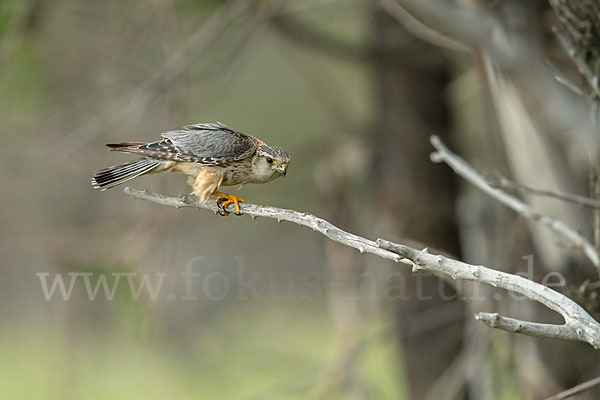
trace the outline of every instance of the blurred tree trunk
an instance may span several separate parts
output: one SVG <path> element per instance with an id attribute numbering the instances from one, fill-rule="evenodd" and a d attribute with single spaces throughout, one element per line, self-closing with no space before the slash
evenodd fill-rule
<path id="1" fill-rule="evenodd" d="M 429 156 L 432 150 L 429 140 L 429 135 L 436 134 L 446 143 L 453 143 L 449 136 L 451 126 L 445 92 L 450 78 L 450 64 L 439 49 L 414 38 L 398 22 L 376 7 L 373 11 L 373 46 L 377 47 L 373 54 L 386 54 L 374 61 L 373 68 L 377 109 L 375 125 L 367 137 L 371 147 L 372 172 L 371 183 L 373 211 L 386 226 L 376 226 L 377 236 L 413 239 L 458 256 L 460 252 L 458 233 L 455 218 L 455 204 L 457 192 L 455 177 L 448 167 L 430 162 Z M 454 290 L 436 277 L 423 275 L 413 276 L 410 269 L 404 268 L 407 299 L 395 302 L 397 334 L 402 346 L 405 368 L 410 387 L 411 398 L 423 399 L 431 385 L 438 379 L 460 351 L 463 333 L 463 304 L 458 300 L 441 298 L 454 295 Z M 431 311 L 432 319 L 430 328 L 417 333 L 405 323 L 407 317 Z M 448 324 L 436 324 L 436 308 L 448 305 L 449 301 L 456 302 L 456 319 Z"/>
<path id="2" fill-rule="evenodd" d="M 536 109 L 527 106 L 524 100 L 527 95 L 507 77 L 493 68 L 493 63 L 487 62 L 486 71 L 510 170 L 515 179 L 529 186 L 553 188 L 559 191 L 586 194 L 585 185 L 586 178 L 570 168 L 563 147 L 555 139 L 558 135 L 549 133 L 557 127 L 543 125 L 536 117 Z M 598 375 L 598 355 L 579 343 L 560 341 L 532 340 L 524 337 L 514 337 L 514 363 L 517 368 L 516 377 L 522 394 L 533 393 L 537 396 L 544 398 Z M 546 1 L 526 2 L 514 1 L 505 2 L 501 7 L 494 7 L 494 11 L 511 32 L 520 36 L 521 41 L 532 48 L 550 55 L 565 53 L 556 50 L 557 43 L 548 23 L 551 16 Z M 568 252 L 556 245 L 555 236 L 536 225 L 530 224 L 528 230 L 532 241 L 535 257 L 535 276 L 540 277 L 551 271 L 559 271 L 576 288 L 587 279 L 596 280 L 595 270 L 576 252 Z M 546 215 L 552 215 L 576 227 L 580 232 L 588 233 L 591 227 L 589 211 L 551 200 L 524 195 L 525 200 L 535 209 Z M 595 8 L 581 7 L 580 2 L 549 1 L 557 10 L 559 17 L 563 15 L 578 21 L 576 26 L 584 29 L 586 34 L 597 32 L 596 14 L 589 15 L 590 21 L 583 21 L 582 10 L 589 12 Z M 540 318 L 546 321 L 558 320 L 555 314 L 539 304 L 528 307 L 505 298 L 503 306 L 514 312 L 527 312 L 531 318 Z M 572 61 L 563 55 L 552 60 L 562 71 L 567 71 L 573 67 Z M 591 390 L 577 397 L 584 399 L 598 398 L 599 390 Z M 589 58 L 598 51 L 593 46 L 589 53 L 582 49 L 579 53 Z M 515 257 L 512 268 L 519 263 Z"/>

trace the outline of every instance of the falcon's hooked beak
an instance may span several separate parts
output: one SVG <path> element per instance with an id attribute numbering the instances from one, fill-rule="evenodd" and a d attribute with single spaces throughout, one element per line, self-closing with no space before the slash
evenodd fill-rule
<path id="1" fill-rule="evenodd" d="M 285 177 L 286 176 L 287 168 L 287 164 L 281 164 L 275 169 L 279 172 Z"/>

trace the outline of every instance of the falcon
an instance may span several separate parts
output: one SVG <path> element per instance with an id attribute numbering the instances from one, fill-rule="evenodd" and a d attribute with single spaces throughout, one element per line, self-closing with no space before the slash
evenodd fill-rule
<path id="1" fill-rule="evenodd" d="M 193 188 L 193 193 L 204 202 L 216 195 L 221 215 L 228 215 L 227 206 L 234 203 L 237 215 L 241 214 L 239 203 L 245 201 L 240 197 L 220 192 L 219 188 L 223 186 L 242 185 L 250 183 L 268 183 L 281 176 L 285 176 L 291 158 L 282 148 L 268 145 L 259 139 L 235 130 L 221 123 L 203 123 L 186 126 L 183 129 L 162 133 L 162 140 L 147 143 L 141 142 L 127 142 L 106 144 L 113 151 L 137 154 L 141 157 L 129 162 L 97 171 L 90 180 L 94 188 L 105 190 L 142 175 L 170 171 L 189 175 L 188 182 Z"/>

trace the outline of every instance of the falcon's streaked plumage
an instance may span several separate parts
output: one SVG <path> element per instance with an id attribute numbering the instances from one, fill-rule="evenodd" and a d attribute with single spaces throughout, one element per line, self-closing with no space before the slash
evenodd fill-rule
<path id="1" fill-rule="evenodd" d="M 141 175 L 166 171 L 183 173 L 191 176 L 189 181 L 193 188 L 193 193 L 204 202 L 214 195 L 219 196 L 217 201 L 226 215 L 226 206 L 234 202 L 238 214 L 240 213 L 239 202 L 244 202 L 239 197 L 218 192 L 219 187 L 250 183 L 266 183 L 286 174 L 291 157 L 281 148 L 268 145 L 256 138 L 234 130 L 221 123 L 207 123 L 187 126 L 180 130 L 166 132 L 161 134 L 164 139 L 155 142 L 145 143 L 130 142 L 107 144 L 112 150 L 137 154 L 143 157 L 126 163 L 97 171 L 91 180 L 94 187 L 105 190 Z"/>

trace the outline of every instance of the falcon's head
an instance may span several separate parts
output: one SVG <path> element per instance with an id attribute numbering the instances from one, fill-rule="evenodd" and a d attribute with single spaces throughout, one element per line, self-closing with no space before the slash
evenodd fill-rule
<path id="1" fill-rule="evenodd" d="M 271 181 L 281 176 L 285 177 L 290 160 L 289 154 L 279 147 L 274 146 L 260 145 L 257 150 L 252 160 L 252 173 L 254 178 L 257 182 L 264 183 Z"/>

